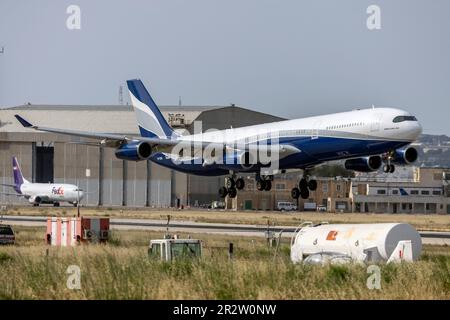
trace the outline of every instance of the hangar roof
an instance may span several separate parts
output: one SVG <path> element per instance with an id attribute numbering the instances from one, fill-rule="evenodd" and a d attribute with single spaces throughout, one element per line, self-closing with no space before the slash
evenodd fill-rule
<path id="1" fill-rule="evenodd" d="M 32 123 L 45 127 L 51 127 L 108 133 L 139 134 L 136 123 L 135 117 L 131 106 L 127 105 L 22 105 L 20 106 L 0 109 L 0 133 L 29 133 L 30 130 L 21 126 L 19 122 L 14 118 L 14 114 L 19 114 Z M 232 105 L 233 106 L 161 106 L 160 109 L 166 119 L 174 128 L 187 127 L 205 111 L 221 110 L 222 113 L 227 111 L 233 114 L 237 112 L 251 113 L 258 116 L 262 119 L 273 119 L 272 122 L 281 119 L 273 116 Z"/>

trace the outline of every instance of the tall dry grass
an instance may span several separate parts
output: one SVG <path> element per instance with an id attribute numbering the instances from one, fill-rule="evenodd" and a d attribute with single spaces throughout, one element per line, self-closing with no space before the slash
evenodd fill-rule
<path id="1" fill-rule="evenodd" d="M 353 265 L 320 267 L 316 266 L 293 265 L 289 260 L 289 247 L 284 243 L 274 260 L 274 249 L 268 248 L 262 240 L 241 239 L 232 237 L 206 235 L 201 237 L 205 242 L 205 253 L 202 259 L 192 261 L 184 260 L 168 263 L 152 260 L 147 257 L 147 244 L 149 239 L 160 235 L 143 231 L 122 231 L 114 233 L 113 242 L 108 245 L 92 245 L 69 248 L 48 248 L 42 242 L 44 232 L 43 228 L 20 228 L 18 234 L 18 245 L 10 247 L 0 247 L 0 299 L 7 299 L 450 299 L 450 254 L 448 248 L 427 247 L 421 261 L 413 264 L 381 265 L 381 290 L 369 290 L 366 285 L 368 274 L 365 266 Z M 81 290 L 71 290 L 66 287 L 68 276 L 66 270 L 69 265 L 78 265 L 81 269 Z M 235 254 L 232 260 L 228 259 L 226 245 L 231 238 L 235 245 Z"/>

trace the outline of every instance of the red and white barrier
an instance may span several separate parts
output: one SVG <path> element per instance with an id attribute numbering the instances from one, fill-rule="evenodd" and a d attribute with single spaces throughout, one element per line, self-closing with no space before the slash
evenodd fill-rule
<path id="1" fill-rule="evenodd" d="M 49 217 L 47 220 L 47 235 L 46 240 L 48 244 L 58 246 L 73 246 L 81 243 L 82 242 L 103 242 L 107 241 L 109 234 L 109 218 L 97 218 L 83 217 L 79 218 L 75 217 L 71 218 L 55 217 Z"/>

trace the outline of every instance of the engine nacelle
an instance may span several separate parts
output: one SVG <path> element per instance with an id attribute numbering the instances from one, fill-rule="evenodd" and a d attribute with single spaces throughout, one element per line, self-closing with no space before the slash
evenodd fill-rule
<path id="1" fill-rule="evenodd" d="M 36 197 L 31 197 L 27 200 L 31 203 L 33 204 L 37 203 L 35 204 L 40 204 L 42 202 L 42 198 L 38 196 L 34 196 Z"/>
<path id="2" fill-rule="evenodd" d="M 148 159 L 152 153 L 152 148 L 150 144 L 146 142 L 133 142 L 124 144 L 117 148 L 115 152 L 115 156 L 120 159 L 124 160 L 135 161 L 139 161 Z"/>
<path id="3" fill-rule="evenodd" d="M 408 165 L 414 163 L 418 158 L 418 151 L 413 147 L 409 147 L 409 148 L 397 150 L 395 151 L 392 162 L 396 164 L 403 165 Z"/>
<path id="4" fill-rule="evenodd" d="M 367 157 L 347 160 L 345 163 L 345 167 L 347 170 L 351 170 L 361 172 L 371 172 L 376 171 L 380 168 L 382 164 L 382 160 L 380 156 L 369 156 L 371 157 Z"/>

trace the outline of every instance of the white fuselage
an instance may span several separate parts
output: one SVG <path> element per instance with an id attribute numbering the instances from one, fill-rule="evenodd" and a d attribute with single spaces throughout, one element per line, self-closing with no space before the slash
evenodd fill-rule
<path id="1" fill-rule="evenodd" d="M 76 185 L 69 184 L 39 183 L 34 183 L 26 182 L 20 186 L 21 193 L 32 203 L 37 203 L 41 202 L 44 203 L 63 202 L 76 203 L 83 198 L 84 194 Z M 41 201 L 36 201 L 39 199 Z"/>
<path id="2" fill-rule="evenodd" d="M 393 118 L 400 116 L 410 116 L 411 114 L 403 110 L 392 108 L 372 108 L 370 109 L 365 109 L 319 116 L 270 123 L 239 128 L 232 128 L 224 130 L 212 130 L 201 133 L 179 137 L 180 140 L 195 141 L 203 141 L 223 143 L 231 143 L 239 141 L 250 143 L 263 140 L 270 136 L 279 138 L 313 136 L 370 140 L 397 141 L 405 141 L 412 142 L 418 138 L 422 131 L 421 125 L 416 121 L 407 121 L 394 123 Z"/>

